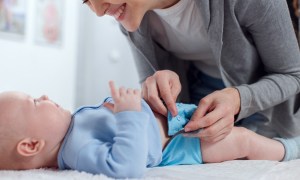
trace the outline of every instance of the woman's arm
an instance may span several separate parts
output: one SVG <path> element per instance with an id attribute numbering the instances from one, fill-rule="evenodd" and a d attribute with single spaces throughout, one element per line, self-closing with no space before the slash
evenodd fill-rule
<path id="1" fill-rule="evenodd" d="M 266 74 L 253 84 L 246 84 L 236 87 L 239 91 L 241 98 L 241 109 L 238 119 L 246 117 L 253 113 L 267 109 L 285 101 L 300 91 L 300 57 L 299 48 L 292 24 L 287 5 L 285 0 L 257 0 L 253 1 L 242 1 L 248 5 L 239 7 L 237 11 L 241 11 L 238 18 L 242 26 L 250 33 L 258 52 L 264 67 L 263 67 Z"/>
<path id="2" fill-rule="evenodd" d="M 226 5 L 226 17 L 232 21 L 224 24 L 224 28 L 233 23 L 239 24 L 240 30 L 236 26 L 235 33 L 243 33 L 245 35 L 237 34 L 237 38 L 244 38 L 245 40 L 239 42 L 249 43 L 248 50 L 242 51 L 246 54 L 236 52 L 237 56 L 229 55 L 223 61 L 223 68 L 229 72 L 232 79 L 236 79 L 235 88 L 227 88 L 213 93 L 207 96 L 200 101 L 199 107 L 186 127 L 186 130 L 195 130 L 201 128 L 206 128 L 198 136 L 207 141 L 217 141 L 223 138 L 230 132 L 234 119 L 239 120 L 257 112 L 271 108 L 289 99 L 300 91 L 300 57 L 299 48 L 293 28 L 287 5 L 285 0 L 254 0 L 250 1 L 227 1 Z M 238 45 L 231 44 L 232 42 L 225 41 L 224 44 L 230 44 L 227 50 L 235 55 L 234 49 L 241 50 Z M 224 49 L 224 54 L 226 54 L 226 49 Z M 249 72 L 243 72 L 245 70 Z"/>

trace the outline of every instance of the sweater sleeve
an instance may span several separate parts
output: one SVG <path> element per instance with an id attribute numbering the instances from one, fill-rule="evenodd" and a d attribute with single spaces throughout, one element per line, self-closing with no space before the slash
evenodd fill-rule
<path id="1" fill-rule="evenodd" d="M 256 0 L 252 1 L 239 1 L 244 5 L 238 9 L 244 13 L 238 13 L 242 26 L 244 26 L 251 35 L 264 66 L 263 67 L 267 74 L 263 76 L 256 82 L 252 84 L 246 84 L 237 86 L 241 97 L 241 110 L 238 119 L 241 119 L 259 111 L 265 110 L 278 104 L 283 102 L 300 91 L 300 56 L 299 49 L 287 6 L 285 0 Z"/>
<path id="2" fill-rule="evenodd" d="M 118 178 L 138 178 L 142 176 L 146 169 L 146 165 L 148 149 L 147 136 L 146 129 L 148 125 L 149 121 L 149 115 L 143 112 L 126 111 L 118 113 L 114 116 L 117 120 L 116 121 L 117 130 L 112 142 L 108 141 L 104 141 L 94 140 L 90 142 L 84 147 L 83 147 L 79 153 L 79 155 L 76 169 L 89 172 L 96 174 L 104 174 L 111 177 Z"/>

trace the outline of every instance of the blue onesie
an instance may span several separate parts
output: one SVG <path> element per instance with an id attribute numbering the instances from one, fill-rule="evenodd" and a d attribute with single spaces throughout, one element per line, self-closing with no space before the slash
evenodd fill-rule
<path id="1" fill-rule="evenodd" d="M 180 135 L 175 136 L 169 143 L 163 152 L 160 132 L 157 122 L 150 108 L 145 101 L 142 101 L 142 112 L 130 111 L 125 111 L 114 114 L 102 105 L 92 106 L 85 106 L 80 108 L 73 114 L 71 124 L 59 151 L 58 158 L 58 165 L 60 169 L 73 169 L 87 172 L 95 174 L 104 174 L 111 177 L 118 178 L 135 178 L 142 177 L 147 168 L 157 166 L 179 164 L 193 164 L 201 161 L 199 139 L 196 141 L 191 141 L 189 145 L 183 145 L 190 142 L 183 139 L 195 139 L 193 138 L 184 138 Z M 104 102 L 112 102 L 112 98 L 107 98 Z M 199 156 L 194 157 L 196 150 Z M 173 127 L 173 123 L 169 123 Z M 173 129 L 172 132 L 177 132 Z M 189 158 L 189 153 L 192 158 Z"/>

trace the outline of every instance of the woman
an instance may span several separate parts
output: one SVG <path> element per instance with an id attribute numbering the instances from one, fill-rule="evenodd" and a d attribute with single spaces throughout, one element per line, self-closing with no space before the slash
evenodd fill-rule
<path id="1" fill-rule="evenodd" d="M 202 128 L 204 130 L 196 135 L 207 141 L 214 142 L 224 138 L 231 131 L 234 121 L 265 136 L 288 138 L 299 136 L 300 132 L 300 116 L 298 95 L 300 88 L 300 54 L 287 6 L 286 0 L 254 0 L 250 1 L 236 0 L 144 0 L 85 0 L 84 2 L 99 16 L 107 14 L 115 17 L 120 23 L 123 31 L 131 42 L 141 82 L 143 82 L 143 96 L 155 111 L 166 116 L 168 108 L 174 117 L 177 113 L 175 103 L 180 92 L 180 100 L 185 102 L 200 103 L 191 120 L 185 127 L 185 131 L 190 131 Z M 280 139 L 285 146 L 287 152 L 285 160 L 298 158 L 300 153 L 292 150 L 300 149 L 300 141 Z"/>

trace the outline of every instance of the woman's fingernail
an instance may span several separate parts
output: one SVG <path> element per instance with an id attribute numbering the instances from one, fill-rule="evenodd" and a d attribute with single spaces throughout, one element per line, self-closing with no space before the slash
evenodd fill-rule
<path id="1" fill-rule="evenodd" d="M 184 128 L 185 132 L 189 132 L 190 130 L 190 128 L 185 128 L 185 130 Z"/>

